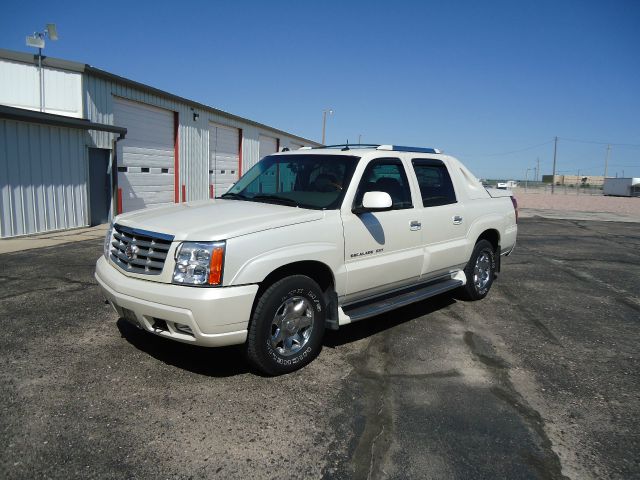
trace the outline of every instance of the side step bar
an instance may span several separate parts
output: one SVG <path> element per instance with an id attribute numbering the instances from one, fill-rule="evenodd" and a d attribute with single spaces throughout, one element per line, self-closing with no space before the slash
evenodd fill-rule
<path id="1" fill-rule="evenodd" d="M 421 285 L 371 299 L 357 302 L 343 306 L 344 313 L 349 316 L 352 322 L 367 318 L 413 303 L 432 297 L 457 288 L 463 285 L 463 281 L 454 279 L 449 279 L 442 281 Z"/>

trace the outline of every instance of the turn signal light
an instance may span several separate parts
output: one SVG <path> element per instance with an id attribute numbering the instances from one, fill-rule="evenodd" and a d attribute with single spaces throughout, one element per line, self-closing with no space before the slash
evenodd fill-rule
<path id="1" fill-rule="evenodd" d="M 211 285 L 218 285 L 221 283 L 223 267 L 224 255 L 224 246 L 217 246 L 212 249 L 211 256 L 208 283 Z"/>

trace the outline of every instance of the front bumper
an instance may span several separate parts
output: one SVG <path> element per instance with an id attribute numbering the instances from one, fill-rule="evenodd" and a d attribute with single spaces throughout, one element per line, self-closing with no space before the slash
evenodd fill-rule
<path id="1" fill-rule="evenodd" d="M 146 331 L 181 342 L 213 347 L 240 344 L 246 341 L 248 324 L 254 299 L 258 289 L 258 285 L 212 288 L 175 285 L 143 280 L 126 276 L 101 256 L 96 265 L 95 277 L 108 300 L 120 316 L 127 319 Z"/>

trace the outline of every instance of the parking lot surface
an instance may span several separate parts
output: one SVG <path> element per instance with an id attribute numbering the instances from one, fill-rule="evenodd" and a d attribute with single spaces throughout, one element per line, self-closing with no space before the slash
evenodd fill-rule
<path id="1" fill-rule="evenodd" d="M 448 294 L 328 333 L 320 357 L 303 370 L 282 377 L 268 378 L 249 372 L 240 347 L 211 350 L 174 343 L 131 328 L 105 302 L 93 278 L 94 264 L 103 247 L 100 239 L 0 255 L 0 433 L 0 478 L 488 478 L 640 478 L 640 224 L 529 218 L 521 220 L 518 244 L 485 301 L 466 302 Z"/>

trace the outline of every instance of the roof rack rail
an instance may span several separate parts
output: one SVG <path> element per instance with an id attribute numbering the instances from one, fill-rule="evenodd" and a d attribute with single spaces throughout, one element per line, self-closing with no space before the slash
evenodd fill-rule
<path id="1" fill-rule="evenodd" d="M 376 150 L 389 151 L 414 152 L 419 153 L 423 153 L 440 154 L 441 152 L 439 149 L 422 147 L 399 146 L 397 145 L 379 145 Z"/>
<path id="2" fill-rule="evenodd" d="M 329 145 L 317 147 L 312 147 L 315 149 L 340 148 L 346 150 L 361 148 L 375 148 L 379 147 L 379 144 L 353 144 L 347 143 L 345 144 L 341 144 Z"/>
<path id="3" fill-rule="evenodd" d="M 318 149 L 339 148 L 345 151 L 352 149 L 361 149 L 372 148 L 381 151 L 395 151 L 406 152 L 425 153 L 438 154 L 442 153 L 439 149 L 433 148 L 392 145 L 368 144 L 350 144 L 346 144 L 326 145 L 327 146 L 311 147 L 314 149 Z"/>

